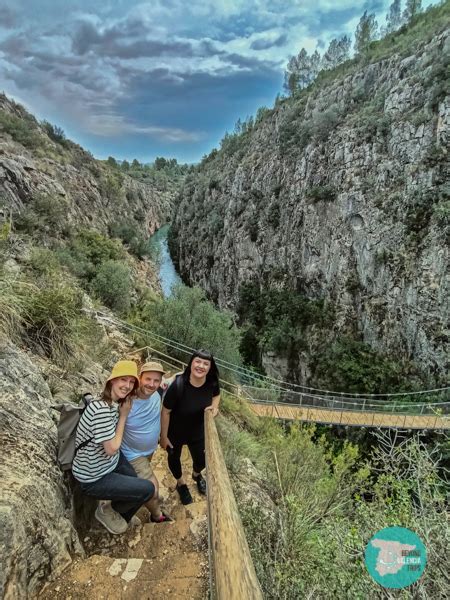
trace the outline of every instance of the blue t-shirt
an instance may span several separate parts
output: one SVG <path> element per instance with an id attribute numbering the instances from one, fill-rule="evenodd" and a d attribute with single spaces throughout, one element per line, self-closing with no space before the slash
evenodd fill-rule
<path id="1" fill-rule="evenodd" d="M 160 433 L 161 398 L 159 392 L 154 392 L 151 396 L 145 399 L 134 398 L 132 407 L 126 421 L 121 449 L 127 460 L 132 460 L 141 456 L 147 456 L 153 453 L 157 449 Z"/>

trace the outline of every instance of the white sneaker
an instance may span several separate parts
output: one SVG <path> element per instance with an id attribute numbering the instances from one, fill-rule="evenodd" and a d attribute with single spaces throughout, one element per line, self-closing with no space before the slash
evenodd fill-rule
<path id="1" fill-rule="evenodd" d="M 115 534 L 121 534 L 125 532 L 128 528 L 128 524 L 124 518 L 118 513 L 112 509 L 111 505 L 107 504 L 99 504 L 95 512 L 95 517 L 110 533 Z"/>

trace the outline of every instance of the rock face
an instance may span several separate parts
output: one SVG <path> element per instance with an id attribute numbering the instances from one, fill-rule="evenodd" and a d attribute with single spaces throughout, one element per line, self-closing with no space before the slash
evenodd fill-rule
<path id="1" fill-rule="evenodd" d="M 22 108 L 0 94 L 0 111 L 32 124 L 36 142 L 28 148 L 17 142 L 0 128 L 0 191 L 1 209 L 12 209 L 15 213 L 23 211 L 34 196 L 39 194 L 51 197 L 54 201 L 64 203 L 67 209 L 67 224 L 94 228 L 106 233 L 109 224 L 137 224 L 150 235 L 170 218 L 173 191 L 161 191 L 152 186 L 115 172 L 104 164 L 94 159 L 90 154 L 74 144 L 68 149 L 63 149 L 48 137 L 42 127 Z"/>
<path id="2" fill-rule="evenodd" d="M 0 442 L 2 450 L 2 458 L 0 462 L 0 477 L 2 490 L 0 504 L 0 597 L 10 600 L 18 600 L 32 596 L 52 572 L 57 575 L 71 560 L 71 552 L 83 553 L 71 521 L 71 501 L 63 482 L 63 475 L 56 463 L 56 427 L 52 417 L 52 397 L 49 387 L 28 355 L 11 344 L 3 342 L 0 347 L 0 380 L 2 391 L 0 399 Z"/>
<path id="3" fill-rule="evenodd" d="M 311 299 L 322 299 L 334 309 L 334 327 L 329 333 L 331 340 L 350 330 L 374 348 L 415 362 L 430 374 L 442 377 L 448 367 L 448 228 L 450 101 L 445 77 L 450 49 L 449 29 L 413 46 L 409 56 L 396 54 L 368 65 L 356 67 L 349 74 L 319 83 L 295 97 L 278 103 L 273 110 L 265 110 L 238 135 L 225 136 L 220 152 L 214 151 L 203 160 L 194 176 L 187 178 L 172 231 L 171 250 L 184 281 L 202 286 L 221 307 L 237 309 L 241 284 L 251 281 L 261 288 L 274 287 L 296 291 Z M 308 365 L 300 365 L 299 372 L 308 373 Z"/>

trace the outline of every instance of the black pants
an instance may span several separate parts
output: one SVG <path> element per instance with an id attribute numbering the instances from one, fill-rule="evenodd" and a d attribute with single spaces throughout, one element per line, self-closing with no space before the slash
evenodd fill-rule
<path id="1" fill-rule="evenodd" d="M 154 485 L 148 480 L 138 478 L 136 472 L 121 452 L 119 461 L 114 471 L 105 475 L 98 480 L 93 482 L 80 482 L 81 491 L 87 495 L 98 499 L 111 500 L 111 507 L 120 514 L 128 523 L 138 509 L 154 495 L 155 489 Z"/>
<path id="2" fill-rule="evenodd" d="M 193 462 L 193 472 L 200 473 L 205 467 L 205 439 L 203 439 L 187 443 Z M 172 451 L 168 451 L 168 466 L 173 475 L 176 479 L 180 479 L 182 476 L 182 470 L 180 457 L 184 443 L 178 443 L 171 440 L 173 447 Z"/>

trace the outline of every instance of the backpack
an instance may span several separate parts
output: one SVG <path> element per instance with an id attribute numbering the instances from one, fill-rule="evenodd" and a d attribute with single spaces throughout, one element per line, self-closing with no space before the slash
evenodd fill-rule
<path id="1" fill-rule="evenodd" d="M 51 407 L 61 413 L 57 427 L 58 442 L 57 455 L 58 462 L 62 470 L 66 471 L 71 469 L 73 460 L 78 451 L 92 441 L 92 438 L 83 442 L 76 447 L 75 442 L 77 427 L 82 414 L 89 403 L 93 398 L 90 393 L 85 393 L 78 404 L 65 403 Z"/>

